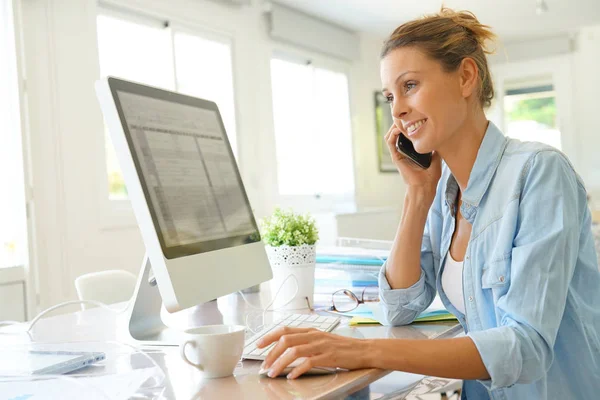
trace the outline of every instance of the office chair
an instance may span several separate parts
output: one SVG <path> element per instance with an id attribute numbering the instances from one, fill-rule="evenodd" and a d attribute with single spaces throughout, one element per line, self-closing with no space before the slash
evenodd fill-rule
<path id="1" fill-rule="evenodd" d="M 85 274 L 75 279 L 75 286 L 79 300 L 93 300 L 101 302 L 107 305 L 127 301 L 132 297 L 137 280 L 136 276 L 128 271 L 120 270 L 107 270 Z M 84 304 L 81 308 L 85 309 Z"/>

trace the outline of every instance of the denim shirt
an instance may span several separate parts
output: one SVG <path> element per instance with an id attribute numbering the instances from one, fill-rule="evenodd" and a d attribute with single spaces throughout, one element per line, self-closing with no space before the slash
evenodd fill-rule
<path id="1" fill-rule="evenodd" d="M 591 228 L 591 214 L 587 205 L 586 192 L 581 180 L 564 154 L 554 148 L 538 143 L 526 143 L 507 138 L 490 122 L 478 152 L 466 189 L 462 195 L 461 213 L 472 226 L 472 233 L 465 253 L 463 271 L 463 293 L 466 311 L 464 316 L 449 301 L 442 288 L 441 277 L 455 226 L 457 183 L 448 168 L 444 166 L 435 199 L 429 211 L 421 247 L 421 277 L 412 287 L 392 290 L 385 276 L 385 264 L 379 275 L 381 305 L 389 325 L 407 325 L 432 303 L 437 291 L 447 309 L 455 315 L 477 348 L 491 379 L 480 381 L 493 399 L 591 399 L 600 395 L 600 277 Z"/>

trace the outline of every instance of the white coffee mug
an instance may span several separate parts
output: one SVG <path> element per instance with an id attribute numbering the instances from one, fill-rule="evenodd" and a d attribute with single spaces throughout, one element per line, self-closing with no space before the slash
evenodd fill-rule
<path id="1" fill-rule="evenodd" d="M 243 351 L 245 336 L 245 326 L 235 325 L 212 325 L 187 329 L 185 332 L 188 340 L 180 345 L 180 352 L 181 356 L 185 362 L 197 368 L 204 373 L 204 377 L 209 378 L 218 378 L 231 376 L 237 364 L 241 358 Z"/>

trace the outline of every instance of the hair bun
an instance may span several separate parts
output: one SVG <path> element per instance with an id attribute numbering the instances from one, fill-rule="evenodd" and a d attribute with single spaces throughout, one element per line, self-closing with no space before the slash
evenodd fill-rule
<path id="1" fill-rule="evenodd" d="M 488 49 L 488 42 L 492 42 L 496 39 L 496 35 L 492 31 L 490 26 L 480 23 L 479 21 L 473 13 L 469 11 L 455 11 L 446 7 L 442 7 L 439 14 L 442 17 L 449 18 L 452 22 L 466 30 L 468 33 L 472 35 L 482 48 L 485 53 L 490 54 L 495 51 Z"/>

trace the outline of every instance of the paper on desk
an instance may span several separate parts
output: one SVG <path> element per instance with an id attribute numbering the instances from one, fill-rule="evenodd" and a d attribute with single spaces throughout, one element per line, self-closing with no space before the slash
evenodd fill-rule
<path id="1" fill-rule="evenodd" d="M 0 400 L 25 400 L 58 399 L 68 400 L 72 399 L 101 400 L 125 400 L 131 398 L 145 382 L 154 376 L 156 368 L 143 368 L 120 374 L 92 377 L 69 377 L 69 375 L 48 379 L 0 381 Z"/>
<path id="2" fill-rule="evenodd" d="M 363 313 L 354 316 L 349 323 L 350 326 L 366 324 L 385 324 L 384 320 L 383 311 L 381 308 L 381 304 L 379 302 L 375 303 L 364 303 L 359 306 L 364 306 Z"/>
<path id="3" fill-rule="evenodd" d="M 380 303 L 367 303 L 360 306 L 366 306 L 361 313 L 354 315 L 349 324 L 350 326 L 368 324 L 384 324 L 383 312 Z M 436 297 L 430 306 L 415 319 L 414 322 L 424 322 L 443 321 L 456 320 L 456 317 L 445 309 L 441 300 L 437 295 Z"/>

